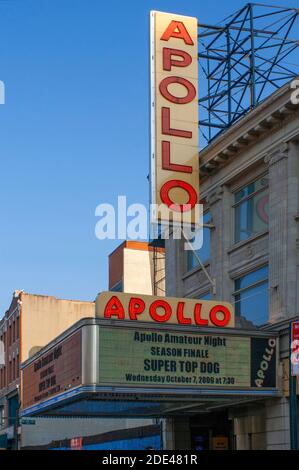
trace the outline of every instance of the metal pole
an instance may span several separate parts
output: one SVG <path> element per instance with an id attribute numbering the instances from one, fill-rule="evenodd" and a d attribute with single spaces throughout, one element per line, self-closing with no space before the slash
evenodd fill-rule
<path id="1" fill-rule="evenodd" d="M 290 438 L 291 450 L 298 450 L 298 443 L 297 422 L 297 392 L 296 388 L 297 376 L 292 376 L 292 364 L 291 360 L 292 356 L 292 322 L 290 322 L 289 332 L 290 336 L 290 344 L 289 373 L 289 405 L 290 427 Z"/>

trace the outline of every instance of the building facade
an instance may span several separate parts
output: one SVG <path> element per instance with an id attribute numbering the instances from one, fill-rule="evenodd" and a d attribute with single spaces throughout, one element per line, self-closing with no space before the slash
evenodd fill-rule
<path id="1" fill-rule="evenodd" d="M 20 389 L 22 385 L 20 381 L 20 364 L 39 350 L 51 340 L 79 320 L 86 317 L 94 317 L 95 313 L 94 302 L 87 302 L 72 300 L 59 299 L 55 297 L 30 294 L 23 291 L 15 291 L 9 309 L 0 321 L 0 339 L 4 346 L 4 362 L 0 367 L 0 446 L 17 447 L 21 438 L 21 426 L 18 419 L 18 415 L 20 404 Z"/>
<path id="2" fill-rule="evenodd" d="M 114 250 L 109 256 L 109 290 L 114 291 L 152 295 L 157 295 L 161 296 L 165 295 L 165 251 L 163 247 L 155 246 L 143 241 L 125 241 Z"/>
<path id="3" fill-rule="evenodd" d="M 262 400 L 239 407 L 235 404 L 220 411 L 225 414 L 230 431 L 225 433 L 229 438 L 231 447 L 238 449 L 290 449 L 290 434 L 288 393 L 289 321 L 299 315 L 299 106 L 291 102 L 291 89 L 289 83 L 275 93 L 213 141 L 199 154 L 200 166 L 201 201 L 204 207 L 204 243 L 198 254 L 213 280 L 212 286 L 199 264 L 193 252 L 184 250 L 184 240 L 169 239 L 166 243 L 166 296 L 218 299 L 234 303 L 236 318 L 236 326 L 240 328 L 272 330 L 280 332 L 280 359 L 278 373 L 281 398 Z M 190 448 L 195 445 L 191 434 L 208 435 L 205 446 L 211 449 L 211 441 L 216 430 L 208 427 L 208 417 L 198 416 L 187 422 L 182 421 L 180 426 L 169 425 L 179 430 L 171 437 L 176 448 Z"/>

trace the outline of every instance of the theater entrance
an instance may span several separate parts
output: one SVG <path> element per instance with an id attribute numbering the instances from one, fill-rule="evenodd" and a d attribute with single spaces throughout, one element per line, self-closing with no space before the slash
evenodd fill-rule
<path id="1" fill-rule="evenodd" d="M 232 438 L 233 436 L 232 421 L 228 419 L 227 412 L 220 412 L 218 413 L 208 413 L 210 414 L 196 416 L 190 419 L 190 427 L 191 449 L 196 451 L 207 450 L 227 450 L 232 449 L 233 445 Z"/>
<path id="2" fill-rule="evenodd" d="M 195 451 L 214 450 L 230 450 L 234 448 L 233 439 L 233 421 L 228 419 L 228 411 L 224 411 L 204 413 L 187 417 L 174 417 L 172 425 L 174 439 L 173 444 L 175 449 L 186 449 Z"/>

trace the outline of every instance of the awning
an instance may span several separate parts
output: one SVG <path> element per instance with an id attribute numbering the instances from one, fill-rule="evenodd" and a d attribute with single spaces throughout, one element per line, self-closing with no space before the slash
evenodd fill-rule
<path id="1" fill-rule="evenodd" d="M 222 390 L 212 395 L 210 390 L 203 393 L 178 394 L 176 389 L 175 394 L 158 392 L 145 393 L 141 390 L 110 390 L 95 386 L 85 386 L 64 393 L 60 395 L 22 410 L 21 416 L 47 416 L 66 417 L 70 416 L 91 417 L 123 417 L 130 418 L 141 417 L 145 418 L 190 415 L 209 412 L 215 409 L 225 408 L 267 398 L 272 398 L 279 395 L 277 391 L 261 391 L 259 396 L 255 390 L 254 395 L 246 390 L 240 397 L 240 390 L 237 394 Z"/>

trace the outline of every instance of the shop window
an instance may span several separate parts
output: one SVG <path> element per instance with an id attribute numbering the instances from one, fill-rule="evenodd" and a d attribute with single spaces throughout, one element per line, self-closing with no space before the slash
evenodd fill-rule
<path id="1" fill-rule="evenodd" d="M 235 313 L 237 318 L 244 318 L 256 326 L 264 325 L 268 320 L 268 299 L 269 295 L 268 288 L 268 266 L 263 267 L 258 269 L 235 280 L 235 290 L 234 294 L 235 300 Z"/>
<path id="2" fill-rule="evenodd" d="M 268 177 L 263 177 L 259 179 L 242 188 L 242 189 L 235 193 L 234 213 L 235 231 L 235 241 L 236 243 L 258 234 L 268 229 L 268 206 L 269 202 L 268 181 Z"/>
<path id="3" fill-rule="evenodd" d="M 203 245 L 200 249 L 196 251 L 202 263 L 204 263 L 204 264 L 208 262 L 210 258 L 210 229 L 208 228 L 203 228 Z M 188 250 L 187 252 L 186 250 L 187 256 L 187 270 L 189 271 L 198 266 L 198 262 L 192 250 Z M 203 223 L 206 224 L 211 223 L 211 216 L 210 212 L 206 212 L 203 216 Z"/>

